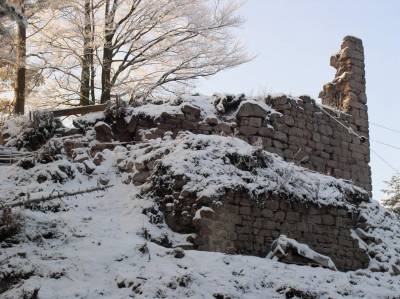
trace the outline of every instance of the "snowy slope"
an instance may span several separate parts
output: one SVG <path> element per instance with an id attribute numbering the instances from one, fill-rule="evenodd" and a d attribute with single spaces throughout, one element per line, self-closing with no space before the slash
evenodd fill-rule
<path id="1" fill-rule="evenodd" d="M 181 259 L 172 248 L 165 248 L 150 240 L 169 239 L 174 247 L 185 242 L 186 236 L 173 233 L 163 224 L 151 224 L 143 209 L 151 209 L 155 204 L 151 199 L 143 196 L 138 186 L 122 184 L 125 175 L 119 172 L 118 163 L 129 157 L 131 161 L 137 163 L 158 155 L 161 164 L 171 166 L 175 172 L 191 170 L 192 179 L 198 187 L 204 174 L 209 178 L 208 185 L 215 191 L 216 186 L 232 182 L 223 177 L 221 172 L 230 172 L 236 183 L 244 184 L 240 179 L 246 176 L 245 171 L 233 168 L 229 163 L 223 163 L 223 158 L 217 149 L 225 147 L 230 154 L 236 153 L 242 156 L 260 155 L 259 150 L 235 138 L 186 134 L 174 140 L 168 138 L 150 141 L 152 149 L 141 145 L 104 151 L 105 161 L 89 176 L 79 173 L 80 164 L 62 160 L 25 170 L 16 166 L 0 166 L 0 192 L 3 203 L 24 190 L 32 196 L 40 196 L 56 191 L 83 190 L 97 185 L 101 178 L 106 177 L 112 187 L 105 191 L 89 193 L 75 197 L 53 200 L 34 210 L 15 208 L 12 213 L 21 215 L 24 224 L 21 233 L 12 240 L 2 242 L 0 252 L 0 298 L 20 298 L 38 288 L 40 298 L 208 298 L 359 298 L 400 298 L 400 276 L 392 276 L 387 272 L 375 272 L 377 268 L 388 272 L 400 253 L 400 222 L 376 203 L 363 203 L 363 213 L 372 228 L 368 233 L 374 238 L 380 238 L 382 242 L 371 247 L 376 256 L 369 269 L 343 273 L 326 269 L 288 265 L 264 258 L 185 250 Z M 327 201 L 340 203 L 341 199 L 337 192 L 337 186 L 349 191 L 353 187 L 346 182 L 317 174 L 288 163 L 268 153 L 263 153 L 269 160 L 270 172 L 261 170 L 255 182 L 268 188 L 276 188 L 274 181 L 279 181 L 279 172 L 289 167 L 298 179 L 281 188 L 294 188 L 307 185 L 301 192 L 315 193 L 315 179 L 326 183 L 326 192 L 319 194 Z M 59 166 L 67 164 L 74 170 L 74 176 L 66 177 L 63 182 L 55 182 L 50 179 L 41 184 L 36 183 L 38 174 L 48 170 L 52 172 L 60 170 Z M 209 145 L 208 149 L 197 147 L 205 143 Z M 218 175 L 212 176 L 208 175 L 210 171 Z"/>
<path id="2" fill-rule="evenodd" d="M 172 249 L 166 249 L 146 240 L 142 235 L 145 228 L 152 234 L 159 234 L 161 230 L 148 223 L 148 219 L 141 211 L 152 203 L 137 197 L 137 189 L 131 186 L 117 185 L 106 193 L 92 194 L 66 200 L 63 204 L 64 211 L 56 212 L 24 211 L 26 225 L 24 229 L 25 241 L 10 248 L 1 250 L 0 259 L 1 271 L 22 269 L 33 272 L 32 276 L 18 286 L 0 295 L 0 298 L 19 298 L 22 290 L 28 291 L 39 287 L 41 299 L 66 298 L 160 298 L 229 298 L 220 296 L 225 295 L 231 298 L 285 298 L 285 293 L 293 289 L 313 295 L 317 298 L 395 298 L 400 292 L 400 280 L 387 274 L 362 271 L 343 273 L 323 269 L 288 265 L 261 258 L 245 256 L 233 256 L 209 252 L 185 251 L 185 257 L 177 259 L 170 254 Z M 148 252 L 141 253 L 140 248 L 147 243 Z M 49 230 L 54 236 L 50 237 Z"/>

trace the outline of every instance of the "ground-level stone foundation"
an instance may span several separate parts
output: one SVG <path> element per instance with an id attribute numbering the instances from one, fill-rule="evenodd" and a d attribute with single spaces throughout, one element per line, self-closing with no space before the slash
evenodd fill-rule
<path id="1" fill-rule="evenodd" d="M 271 249 L 272 242 L 281 235 L 285 235 L 307 245 L 317 252 L 330 257 L 338 269 L 344 271 L 365 268 L 369 265 L 369 257 L 359 246 L 358 241 L 352 237 L 352 230 L 363 225 L 359 221 L 357 212 L 338 207 L 328 206 L 320 206 L 310 203 L 302 203 L 270 198 L 265 198 L 255 201 L 246 194 L 230 192 L 224 198 L 223 204 L 213 206 L 212 211 L 205 209 L 200 218 L 195 219 L 195 230 L 197 234 L 195 244 L 198 249 L 239 254 L 255 255 L 264 257 Z M 291 262 L 296 263 L 296 259 Z"/>

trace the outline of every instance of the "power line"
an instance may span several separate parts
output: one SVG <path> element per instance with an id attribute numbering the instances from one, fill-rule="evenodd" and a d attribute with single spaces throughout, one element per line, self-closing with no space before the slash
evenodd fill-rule
<path id="1" fill-rule="evenodd" d="M 394 132 L 400 134 L 400 130 L 395 129 L 379 124 L 374 122 L 370 122 L 370 124 L 371 124 L 378 127 Z"/>
<path id="2" fill-rule="evenodd" d="M 400 173 L 400 171 L 397 169 L 391 164 L 386 160 L 379 154 L 371 148 L 371 152 L 372 152 L 385 164 L 390 168 L 396 173 Z"/>
<path id="3" fill-rule="evenodd" d="M 384 145 L 390 147 L 394 149 L 400 150 L 400 147 L 393 145 L 383 142 L 372 139 L 370 139 L 371 141 L 376 143 Z"/>
<path id="4" fill-rule="evenodd" d="M 321 111 L 328 115 L 328 116 L 334 120 L 342 126 L 351 134 L 357 137 L 361 140 L 364 140 L 369 139 L 365 136 L 359 135 L 359 134 L 355 132 L 352 128 L 344 124 L 336 117 L 327 112 L 323 107 L 320 107 Z M 393 145 L 380 141 L 368 138 L 373 142 L 384 145 L 390 147 L 394 149 L 400 150 L 400 147 Z M 384 127 L 388 129 L 390 128 Z M 398 131 L 399 132 L 400 134 L 400 131 Z"/>
<path id="5" fill-rule="evenodd" d="M 367 137 L 359 135 L 359 134 L 354 131 L 351 127 L 347 126 L 340 121 L 335 117 L 329 113 L 322 107 L 320 107 L 321 111 L 322 111 L 337 122 L 342 126 L 347 129 L 348 133 L 354 135 L 359 138 L 361 139 L 359 140 L 367 139 Z M 390 163 L 379 154 L 371 147 L 370 146 L 370 151 L 373 153 L 385 164 L 396 173 L 400 173 L 400 171 L 397 169 Z M 395 149 L 400 150 L 400 147 L 399 147 L 382 142 L 374 140 L 370 140 L 376 143 L 379 143 L 383 145 L 388 146 Z"/>
<path id="6" fill-rule="evenodd" d="M 339 121 L 337 117 L 334 116 L 329 113 L 321 106 L 320 105 L 320 110 L 326 114 L 331 118 L 333 119 L 346 129 L 349 133 L 357 137 L 361 140 L 364 140 L 369 139 L 365 136 L 362 136 L 357 133 L 350 127 L 344 124 L 340 121 Z"/>

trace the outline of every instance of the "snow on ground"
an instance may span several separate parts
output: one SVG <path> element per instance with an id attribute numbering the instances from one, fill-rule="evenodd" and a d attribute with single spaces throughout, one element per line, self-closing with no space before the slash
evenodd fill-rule
<path id="1" fill-rule="evenodd" d="M 129 123 L 132 118 L 140 115 L 144 115 L 152 119 L 156 119 L 164 113 L 171 115 L 183 115 L 181 108 L 185 105 L 188 104 L 195 106 L 201 109 L 201 114 L 203 118 L 216 116 L 216 110 L 214 106 L 210 97 L 197 95 L 186 95 L 177 102 L 173 104 L 169 103 L 169 102 L 157 104 L 148 104 L 136 107 L 127 108 L 127 115 L 125 119 L 126 123 Z"/>
<path id="2" fill-rule="evenodd" d="M 69 298 L 225 298 L 309 298 L 400 298 L 400 279 L 387 273 L 365 270 L 343 273 L 326 269 L 289 265 L 265 258 L 186 250 L 184 258 L 176 258 L 173 249 L 162 247 L 149 240 L 167 235 L 173 246 L 184 243 L 185 236 L 173 233 L 164 225 L 151 224 L 143 209 L 151 208 L 155 203 L 149 198 L 144 198 L 137 186 L 121 184 L 123 177 L 117 170 L 117 162 L 129 156 L 137 163 L 168 149 L 169 154 L 163 156 L 163 163 L 172 167 L 176 172 L 192 170 L 192 178 L 198 185 L 203 174 L 209 178 L 208 183 L 210 187 L 232 182 L 218 173 L 229 171 L 240 185 L 247 175 L 243 169 L 236 169 L 221 156 L 221 148 L 226 149 L 225 154 L 234 154 L 246 162 L 248 157 L 265 157 L 271 172 L 260 172 L 255 182 L 270 188 L 277 188 L 260 179 L 271 175 L 269 181 L 280 180 L 271 176 L 283 171 L 289 165 L 275 156 L 267 153 L 262 154 L 255 148 L 235 138 L 184 134 L 176 140 L 168 138 L 150 141 L 153 151 L 142 145 L 123 147 L 102 151 L 106 160 L 89 176 L 81 174 L 78 169 L 82 165 L 62 160 L 24 170 L 17 166 L 0 166 L 0 201 L 4 203 L 21 192 L 29 193 L 32 197 L 51 192 L 83 190 L 96 185 L 100 178 L 106 177 L 113 186 L 105 191 L 88 193 L 80 196 L 53 200 L 34 210 L 14 208 L 13 213 L 19 213 L 25 225 L 15 242 L 2 242 L 0 252 L 0 299 L 23 298 L 23 292 L 27 293 L 39 288 L 39 299 Z M 373 262 L 382 268 L 393 264 L 400 248 L 398 233 L 400 229 L 398 221 L 373 203 L 365 203 L 364 215 L 375 228 L 371 233 L 375 239 L 378 235 L 384 241 L 374 247 L 377 257 Z M 295 172 L 296 181 L 287 180 L 288 188 L 308 184 L 311 193 L 315 193 L 313 180 L 321 178 L 331 192 L 319 194 L 331 194 L 336 183 L 344 189 L 352 187 L 348 183 L 308 171 L 292 165 L 290 170 Z M 74 170 L 74 176 L 64 177 L 68 172 L 62 171 L 67 164 Z M 36 183 L 38 176 L 45 173 L 50 177 L 41 184 Z M 60 171 L 63 183 L 49 178 Z M 17 279 L 7 286 L 6 282 L 17 275 L 24 276 L 22 280 Z"/>
<path id="3" fill-rule="evenodd" d="M 20 292 L 40 288 L 39 294 L 41 299 L 72 298 L 220 298 L 224 295 L 230 298 L 285 298 L 285 293 L 293 289 L 314 295 L 318 298 L 394 298 L 400 294 L 400 283 L 398 279 L 387 274 L 362 271 L 344 273 L 323 269 L 302 266 L 288 265 L 262 258 L 246 256 L 235 256 L 209 252 L 185 251 L 186 255 L 180 260 L 171 255 L 171 249 L 166 249 L 146 240 L 143 236 L 144 228 L 151 233 L 159 233 L 159 229 L 150 224 L 146 216 L 141 211 L 153 203 L 138 197 L 138 189 L 130 185 L 118 185 L 103 193 L 94 193 L 64 200 L 62 211 L 56 213 L 25 210 L 25 225 L 23 234 L 27 241 L 2 250 L 0 256 L 0 267 L 1 271 L 20 268 L 33 271 L 33 275 L 18 286 L 0 295 L 0 298 L 20 298 Z M 53 231 L 53 237 L 47 232 Z"/>
<path id="4" fill-rule="evenodd" d="M 185 95 L 179 98 L 173 103 L 168 102 L 155 104 L 147 104 L 136 107 L 131 107 L 126 109 L 127 116 L 125 118 L 126 123 L 129 123 L 133 117 L 141 116 L 145 116 L 151 119 L 157 119 L 164 114 L 175 115 L 179 115 L 183 116 L 182 107 L 186 105 L 194 106 L 200 108 L 200 114 L 202 119 L 211 118 L 218 118 L 222 116 L 227 120 L 234 116 L 242 103 L 251 103 L 259 105 L 262 108 L 270 113 L 279 113 L 266 103 L 265 104 L 265 99 L 261 97 L 254 97 L 246 99 L 243 95 L 213 94 L 213 96 L 197 95 Z M 218 104 L 217 102 L 223 99 L 227 99 L 228 97 L 233 101 L 237 102 L 232 111 L 226 111 L 221 102 Z"/>
<path id="5" fill-rule="evenodd" d="M 26 171 L 21 168 L 14 165 L 10 166 L 1 166 L 0 179 L 0 203 L 11 202 L 17 200 L 27 200 L 56 193 L 61 193 L 65 190 L 77 190 L 80 188 L 87 188 L 89 183 L 92 187 L 98 185 L 96 180 L 91 181 L 88 177 L 81 174 L 78 170 L 76 164 L 65 160 L 59 160 L 48 164 L 38 164 L 34 167 Z"/>

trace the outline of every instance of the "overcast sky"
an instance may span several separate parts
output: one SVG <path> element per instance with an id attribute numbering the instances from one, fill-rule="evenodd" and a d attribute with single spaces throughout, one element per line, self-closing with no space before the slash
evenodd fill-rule
<path id="1" fill-rule="evenodd" d="M 370 121 L 400 131 L 400 101 L 399 97 L 400 79 L 400 0 L 247 0 L 240 12 L 246 21 L 238 34 L 247 47 L 250 53 L 257 55 L 255 60 L 247 64 L 220 74 L 210 79 L 204 80 L 199 84 L 198 91 L 205 94 L 219 92 L 256 94 L 268 92 L 282 92 L 297 95 L 307 94 L 316 99 L 323 85 L 333 79 L 335 70 L 329 66 L 329 57 L 338 51 L 343 37 L 347 35 L 353 35 L 363 39 L 366 58 L 366 69 L 367 91 Z M 371 155 L 374 195 L 377 200 L 382 196 L 381 189 L 385 186 L 384 181 L 389 179 L 400 168 L 400 134 L 370 124 L 372 150 Z M 399 147 L 395 149 L 377 143 L 373 140 L 384 142 Z M 379 155 L 391 165 L 385 164 L 378 156 Z"/>

